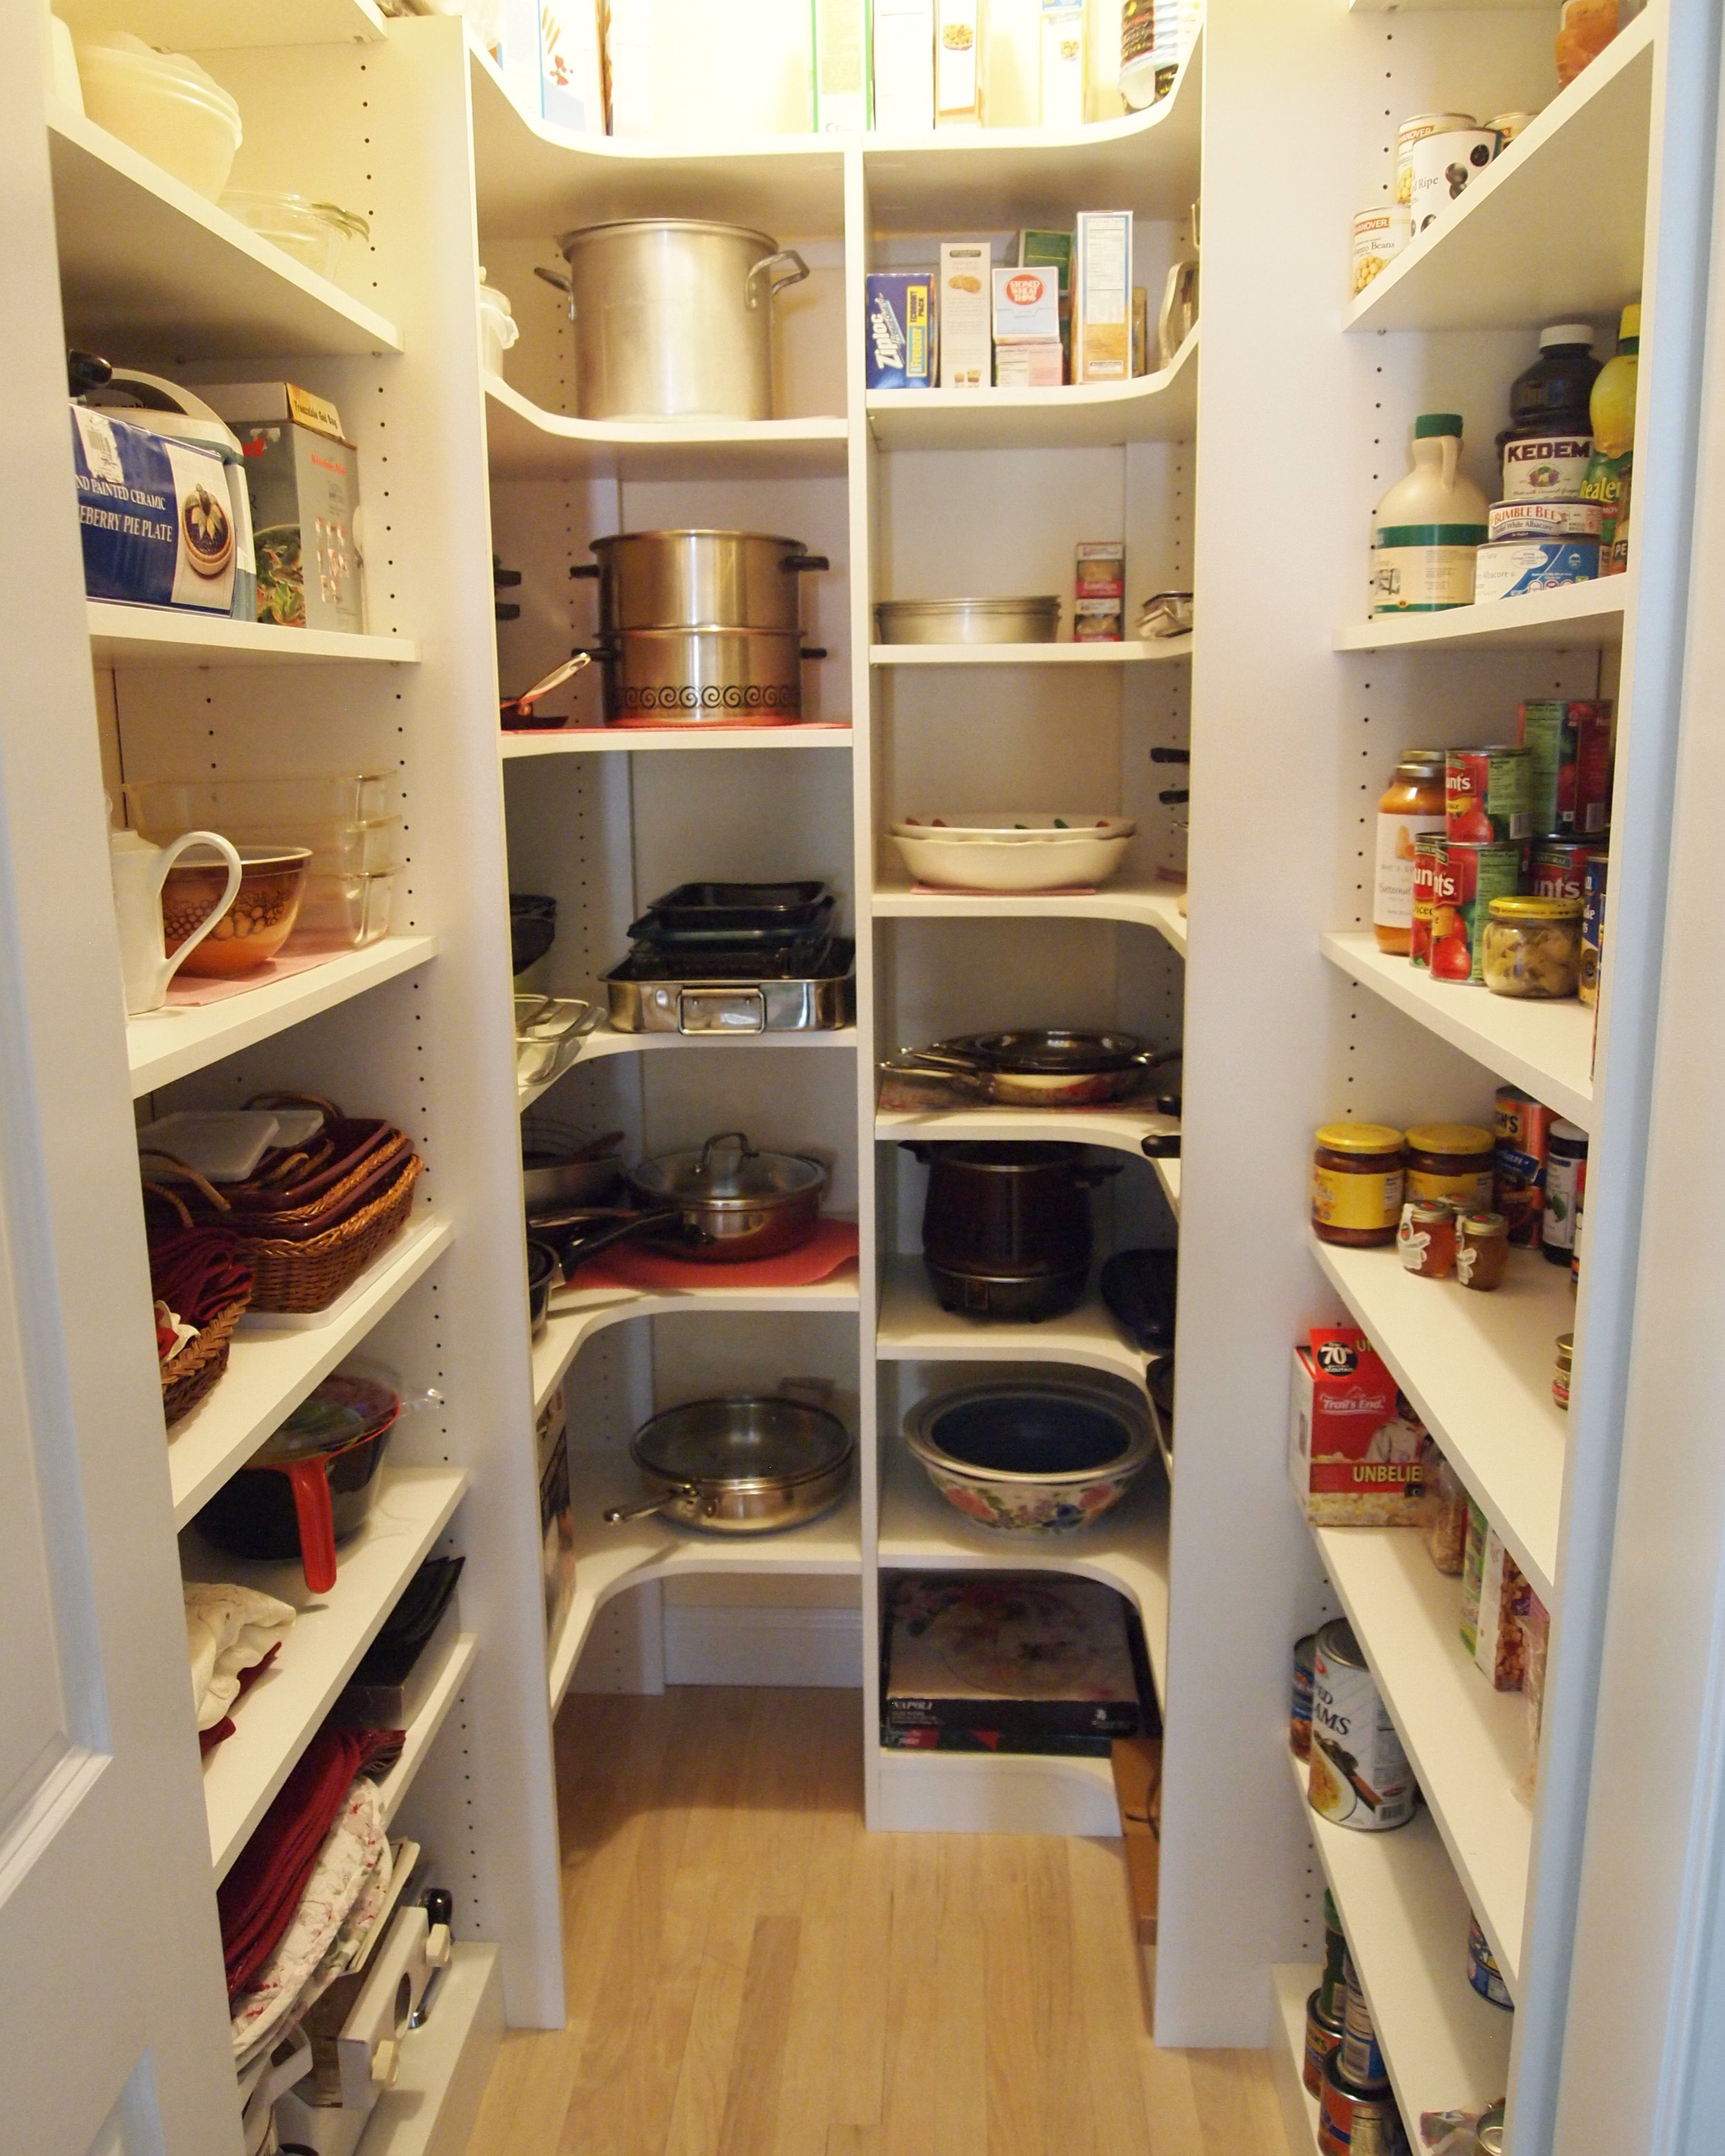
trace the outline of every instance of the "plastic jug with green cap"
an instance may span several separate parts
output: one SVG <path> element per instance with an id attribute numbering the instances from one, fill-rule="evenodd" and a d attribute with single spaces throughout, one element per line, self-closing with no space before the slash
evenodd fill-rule
<path id="1" fill-rule="evenodd" d="M 1411 471 L 1385 494 L 1375 511 L 1372 579 L 1372 610 L 1376 614 L 1421 613 L 1471 604 L 1475 598 L 1476 552 L 1487 538 L 1487 502 L 1483 490 L 1459 470 L 1463 424 L 1459 413 L 1421 413 L 1414 422 Z"/>

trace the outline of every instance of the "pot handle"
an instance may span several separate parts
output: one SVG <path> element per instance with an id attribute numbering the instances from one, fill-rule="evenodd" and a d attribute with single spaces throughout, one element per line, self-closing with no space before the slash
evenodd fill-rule
<path id="1" fill-rule="evenodd" d="M 561 1230 L 543 1226 L 535 1231 L 555 1247 L 567 1274 L 604 1250 L 644 1231 L 663 1229 L 682 1218 L 680 1206 L 665 1206 L 612 1219 L 610 1224 L 588 1233 L 579 1228 Z"/>
<path id="2" fill-rule="evenodd" d="M 542 280 L 565 294 L 568 297 L 570 317 L 572 321 L 575 319 L 576 306 L 574 289 L 572 280 L 562 273 L 536 265 L 534 274 Z"/>
<path id="3" fill-rule="evenodd" d="M 1141 1140 L 1141 1149 L 1147 1158 L 1178 1158 L 1181 1153 L 1181 1132 L 1177 1130 L 1171 1132 L 1152 1132 Z"/>
<path id="4" fill-rule="evenodd" d="M 828 557 L 799 550 L 783 557 L 779 565 L 781 571 L 788 573 L 798 573 L 819 571 L 829 571 L 831 564 Z"/>
<path id="5" fill-rule="evenodd" d="M 308 1590 L 321 1595 L 334 1589 L 337 1577 L 330 1491 L 325 1460 L 320 1455 L 283 1463 L 279 1471 L 286 1475 L 292 1491 L 300 1547 L 303 1573 Z"/>
<path id="6" fill-rule="evenodd" d="M 1095 1188 L 1122 1172 L 1123 1163 L 1115 1163 L 1105 1165 L 1082 1166 L 1073 1170 L 1073 1180 L 1079 1188 L 1087 1190 Z"/>
<path id="7" fill-rule="evenodd" d="M 621 1524 L 662 1512 L 675 1502 L 680 1500 L 698 1501 L 700 1493 L 693 1484 L 675 1482 L 658 1495 L 624 1505 L 607 1508 L 602 1515 L 605 1522 L 613 1525 Z"/>
<path id="8" fill-rule="evenodd" d="M 800 649 L 799 656 L 802 660 L 825 660 L 829 654 L 826 647 L 804 646 Z"/>
<path id="9" fill-rule="evenodd" d="M 778 291 L 808 278 L 811 273 L 803 257 L 793 249 L 783 249 L 754 264 L 747 273 L 745 282 L 746 305 L 752 309 L 758 304 L 756 295 L 756 280 L 764 272 L 769 273 L 769 295 L 775 295 Z M 771 275 L 777 265 L 793 265 L 787 273 L 775 276 Z M 559 282 L 563 280 L 553 278 L 550 281 Z"/>
<path id="10" fill-rule="evenodd" d="M 598 581 L 602 573 L 600 565 L 595 562 L 572 564 L 569 569 L 569 575 L 572 579 L 587 579 Z"/>

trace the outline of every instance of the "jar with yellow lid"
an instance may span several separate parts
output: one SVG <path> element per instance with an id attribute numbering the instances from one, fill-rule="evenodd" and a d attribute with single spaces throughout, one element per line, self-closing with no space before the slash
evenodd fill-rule
<path id="1" fill-rule="evenodd" d="M 1480 1127 L 1447 1123 L 1416 1127 L 1406 1132 L 1406 1195 L 1409 1199 L 1446 1200 L 1459 1209 L 1490 1209 L 1493 1195 L 1496 1139 L 1492 1132 Z"/>
<path id="2" fill-rule="evenodd" d="M 1322 1241 L 1356 1247 L 1370 1247 L 1395 1241 L 1404 1199 L 1404 1137 L 1400 1130 L 1378 1124 L 1341 1122 L 1319 1127 L 1316 1134 L 1312 1190 L 1312 1218 L 1314 1234 Z"/>
<path id="3" fill-rule="evenodd" d="M 1481 948 L 1484 983 L 1491 993 L 1524 998 L 1560 999 L 1577 995 L 1580 979 L 1583 905 L 1579 900 L 1553 896 L 1512 896 L 1492 898 Z"/>

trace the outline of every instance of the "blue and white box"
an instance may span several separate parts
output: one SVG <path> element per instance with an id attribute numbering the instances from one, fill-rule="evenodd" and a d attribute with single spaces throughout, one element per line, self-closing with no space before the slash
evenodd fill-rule
<path id="1" fill-rule="evenodd" d="M 74 403 L 70 408 L 76 487 L 87 595 L 93 599 L 228 615 L 234 607 L 237 539 L 226 468 L 221 454 L 192 443 L 169 439 L 100 410 Z"/>
<path id="2" fill-rule="evenodd" d="M 1587 538 L 1555 538 L 1548 539 L 1501 541 L 1480 547 L 1476 554 L 1475 601 L 1481 603 L 1596 578 L 1599 573 L 1599 542 Z"/>
<path id="3" fill-rule="evenodd" d="M 931 388 L 936 378 L 937 323 L 935 304 L 936 272 L 929 270 L 870 273 L 867 277 L 867 329 L 866 387 L 870 389 L 910 390 Z"/>

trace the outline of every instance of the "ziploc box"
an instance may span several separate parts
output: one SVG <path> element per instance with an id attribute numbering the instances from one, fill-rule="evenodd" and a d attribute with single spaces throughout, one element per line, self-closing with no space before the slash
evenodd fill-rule
<path id="1" fill-rule="evenodd" d="M 940 328 L 940 386 L 943 388 L 988 388 L 992 384 L 991 295 L 993 289 L 993 265 L 988 242 L 942 243 L 940 251 L 939 318 Z"/>
<path id="2" fill-rule="evenodd" d="M 70 408 L 75 479 L 87 595 L 92 599 L 229 614 L 233 602 L 237 540 L 223 459 L 212 449 L 163 437 L 100 411 L 74 403 Z"/>
<path id="3" fill-rule="evenodd" d="M 1076 382 L 1130 379 L 1132 244 L 1132 212 L 1081 212 L 1077 216 L 1072 295 L 1073 378 Z"/>
<path id="4" fill-rule="evenodd" d="M 936 364 L 935 274 L 933 270 L 870 272 L 866 280 L 867 336 L 866 387 L 887 390 L 927 389 L 933 386 Z"/>
<path id="5" fill-rule="evenodd" d="M 1415 1527 L 1422 1481 L 1419 1455 L 1425 1430 L 1398 1392 L 1394 1379 L 1361 1332 L 1347 1327 L 1312 1327 L 1307 1344 L 1296 1348 L 1290 1411 L 1288 1462 L 1291 1481 L 1311 1524 L 1316 1526 Z"/>
<path id="6" fill-rule="evenodd" d="M 244 453 L 257 561 L 258 619 L 282 626 L 359 633 L 365 626 L 361 565 L 354 533 L 359 497 L 357 448 L 343 436 L 339 413 L 332 404 L 288 382 L 221 384 L 202 388 L 200 394 L 235 431 Z"/>

